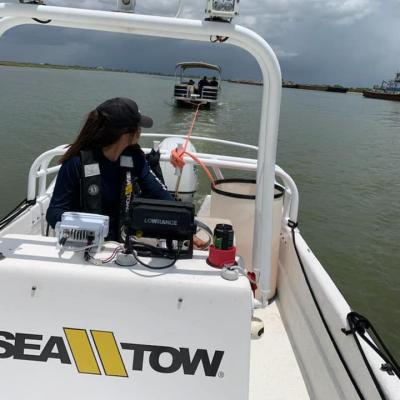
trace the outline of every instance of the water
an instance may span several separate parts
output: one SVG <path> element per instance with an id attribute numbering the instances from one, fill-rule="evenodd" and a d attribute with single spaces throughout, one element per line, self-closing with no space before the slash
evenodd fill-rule
<path id="1" fill-rule="evenodd" d="M 400 222 L 400 181 L 397 175 L 400 167 L 400 103 L 366 99 L 356 94 L 341 94 L 284 89 L 277 162 L 295 179 L 300 191 L 300 228 L 304 237 L 353 308 L 371 319 L 395 354 L 400 358 L 400 308 L 400 257 L 398 249 Z M 59 144 L 72 142 L 79 129 L 86 113 L 108 97 L 129 96 L 137 100 L 143 113 L 153 116 L 155 123 L 152 132 L 186 133 L 192 118 L 190 111 L 171 107 L 172 78 L 119 73 L 0 67 L 0 139 L 2 147 L 0 182 L 3 188 L 0 193 L 0 215 L 4 215 L 26 196 L 27 173 L 32 162 L 40 153 Z M 257 145 L 261 94 L 261 87 L 224 83 L 220 106 L 215 110 L 201 112 L 193 133 L 249 143 Z M 209 144 L 197 144 L 197 151 L 226 152 L 231 149 Z M 237 155 L 252 156 L 252 151 L 235 150 Z M 207 190 L 207 182 L 203 178 L 200 188 L 201 193 Z"/>

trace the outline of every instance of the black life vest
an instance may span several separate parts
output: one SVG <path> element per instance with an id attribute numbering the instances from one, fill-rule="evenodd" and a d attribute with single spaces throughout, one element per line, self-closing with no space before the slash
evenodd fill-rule
<path id="1" fill-rule="evenodd" d="M 85 212 L 99 214 L 103 214 L 102 207 L 101 178 L 98 157 L 94 151 L 80 151 L 82 169 L 81 174 L 81 209 Z M 132 156 L 120 155 L 120 165 L 124 177 L 121 190 L 119 221 L 110 221 L 110 226 L 117 226 L 117 237 L 110 238 L 116 240 L 121 240 L 121 231 L 122 227 L 129 223 L 131 204 L 134 198 L 140 196 L 140 188 L 137 181 L 137 178 L 134 173 L 134 163 Z M 114 233 L 110 231 L 111 235 Z"/>
<path id="2" fill-rule="evenodd" d="M 146 159 L 148 163 L 151 170 L 161 183 L 165 186 L 165 182 L 161 168 L 160 164 L 160 160 L 161 154 L 160 156 L 160 152 L 158 149 L 157 151 L 152 148 L 150 153 L 146 153 Z"/>

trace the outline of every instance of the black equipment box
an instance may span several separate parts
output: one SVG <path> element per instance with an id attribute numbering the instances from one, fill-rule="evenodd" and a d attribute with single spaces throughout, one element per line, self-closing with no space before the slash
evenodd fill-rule
<path id="1" fill-rule="evenodd" d="M 130 221 L 130 233 L 135 234 L 140 232 L 141 236 L 152 238 L 179 240 L 187 240 L 191 238 L 195 232 L 194 215 L 194 206 L 192 203 L 149 199 L 134 199 L 132 203 Z"/>
<path id="2" fill-rule="evenodd" d="M 151 199 L 139 198 L 132 201 L 130 216 L 130 222 L 128 231 L 128 235 L 134 235 L 138 237 L 161 239 L 165 239 L 167 242 L 171 251 L 176 251 L 178 247 L 178 242 L 180 242 L 179 258 L 191 258 L 193 251 L 193 236 L 196 232 L 196 228 L 194 220 L 194 207 L 193 203 L 174 201 L 157 200 Z"/>

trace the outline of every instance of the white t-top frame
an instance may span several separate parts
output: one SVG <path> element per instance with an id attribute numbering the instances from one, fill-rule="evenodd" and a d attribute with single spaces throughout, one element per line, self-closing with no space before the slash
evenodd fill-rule
<path id="1" fill-rule="evenodd" d="M 259 137 L 258 141 L 257 184 L 253 253 L 254 269 L 259 275 L 260 289 L 264 305 L 268 296 L 271 270 L 272 244 L 272 207 L 274 195 L 274 188 L 276 153 L 281 97 L 281 70 L 276 56 L 271 48 L 264 39 L 252 31 L 239 25 L 217 22 L 183 19 L 105 11 L 68 8 L 39 5 L 0 3 L 0 17 L 5 17 L 0 20 L 0 36 L 12 27 L 29 24 L 40 24 L 32 18 L 48 21 L 47 26 L 53 26 L 132 34 L 209 42 L 211 36 L 229 37 L 228 43 L 239 47 L 247 51 L 256 58 L 261 70 L 263 78 L 263 89 Z"/>

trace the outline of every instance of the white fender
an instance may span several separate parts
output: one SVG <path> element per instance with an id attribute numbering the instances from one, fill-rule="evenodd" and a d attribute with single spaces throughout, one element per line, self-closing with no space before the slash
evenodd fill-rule
<path id="1" fill-rule="evenodd" d="M 186 164 L 183 169 L 178 192 L 178 197 L 183 201 L 192 201 L 198 185 L 198 178 L 196 165 L 190 164 Z M 176 174 L 176 170 L 169 161 L 160 161 L 160 164 L 166 186 L 171 193 L 175 193 L 177 181 L 180 174 Z M 183 146 L 185 142 L 184 138 L 169 137 L 163 140 L 159 145 L 160 152 L 166 152 L 170 153 L 174 149 L 180 145 Z M 190 141 L 187 146 L 187 151 L 192 152 L 197 152 L 194 146 Z"/>

